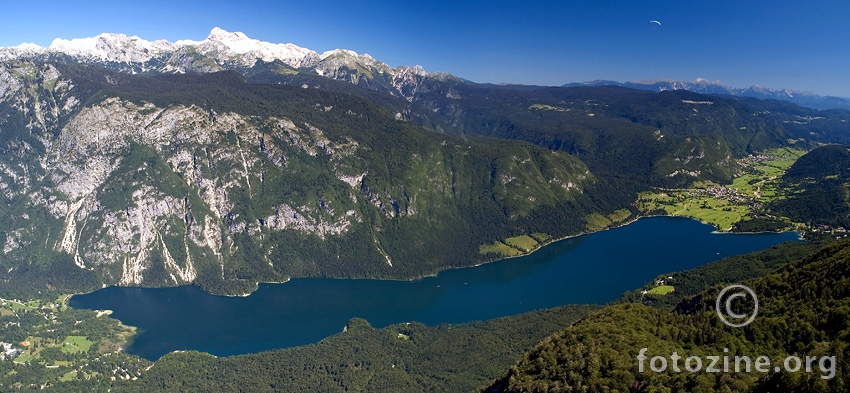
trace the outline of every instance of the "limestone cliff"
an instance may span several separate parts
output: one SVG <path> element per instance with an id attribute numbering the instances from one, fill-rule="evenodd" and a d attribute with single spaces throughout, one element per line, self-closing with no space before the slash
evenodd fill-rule
<path id="1" fill-rule="evenodd" d="M 359 99 L 340 95 L 320 97 L 288 87 L 251 94 L 271 97 L 256 104 L 274 106 L 267 111 L 244 105 L 217 105 L 204 95 L 174 98 L 162 89 L 146 98 L 132 87 L 153 81 L 86 68 L 88 79 L 78 71 L 62 73 L 63 66 L 23 61 L 0 62 L 0 189 L 5 202 L 0 208 L 4 270 L 12 278 L 16 269 L 31 263 L 48 266 L 63 255 L 104 285 L 176 285 L 196 282 L 216 292 L 230 292 L 228 282 L 280 281 L 294 275 L 414 277 L 444 268 L 476 263 L 475 247 L 491 236 L 528 224 L 529 217 L 574 201 L 595 178 L 580 161 L 565 154 L 550 152 L 519 142 L 461 139 L 418 129 Z M 215 80 L 197 83 L 211 87 L 251 91 L 252 87 Z M 498 215 L 491 229 L 471 220 L 484 212 Z M 229 97 L 215 97 L 230 104 L 241 97 Z M 437 250 L 448 245 L 450 252 Z"/>

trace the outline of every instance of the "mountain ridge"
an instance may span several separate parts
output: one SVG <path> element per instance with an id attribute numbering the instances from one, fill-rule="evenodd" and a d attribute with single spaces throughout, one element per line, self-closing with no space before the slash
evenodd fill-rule
<path id="1" fill-rule="evenodd" d="M 479 252 L 479 245 L 501 238 L 540 231 L 559 237 L 584 230 L 583 215 L 622 208 L 623 203 L 599 203 L 613 193 L 594 190 L 603 186 L 579 159 L 564 153 L 549 151 L 526 142 L 434 133 L 400 120 L 382 107 L 358 96 L 283 85 L 249 83 L 235 71 L 201 74 L 133 75 L 107 71 L 97 66 L 13 62 L 0 62 L 0 199 L 3 281 L 3 291 L 91 290 L 103 284 L 159 286 L 193 283 L 217 294 L 245 294 L 259 282 L 278 281 L 295 276 L 378 277 L 407 279 L 494 259 Z"/>
<path id="2" fill-rule="evenodd" d="M 260 281 L 279 281 L 298 276 L 410 278 L 499 258 L 488 246 L 513 237 L 541 232 L 556 238 L 587 231 L 592 222 L 622 221 L 639 214 L 634 204 L 639 193 L 657 187 L 685 187 L 696 181 L 727 183 L 745 170 L 739 160 L 764 150 L 793 145 L 804 150 L 822 143 L 850 143 L 850 111 L 815 111 L 784 102 L 705 95 L 684 90 L 654 92 L 617 86 L 525 89 L 477 84 L 415 66 L 392 68 L 368 56 L 340 49 L 319 54 L 300 47 L 265 43 L 216 28 L 204 41 L 150 42 L 119 34 L 74 41 L 56 40 L 54 47 L 77 55 L 24 45 L 36 59 L 0 60 L 0 197 L 0 237 L 8 279 L 31 283 L 30 287 L 79 290 L 51 272 L 77 271 L 84 289 L 106 284 L 163 286 L 194 283 L 213 293 L 244 294 Z"/>
<path id="3" fill-rule="evenodd" d="M 103 33 L 94 37 L 67 39 L 57 38 L 47 47 L 26 43 L 12 47 L 0 48 L 0 61 L 12 60 L 53 61 L 76 63 L 97 64 L 115 71 L 131 73 L 175 73 L 198 72 L 204 73 L 228 70 L 236 70 L 246 75 L 258 64 L 271 63 L 275 72 L 282 74 L 304 72 L 387 91 L 394 95 L 402 95 L 405 83 L 430 75 L 420 66 L 401 66 L 394 68 L 365 54 L 361 54 L 347 49 L 335 49 L 321 53 L 289 43 L 277 44 L 253 39 L 240 32 L 229 32 L 215 26 L 203 41 L 179 40 L 172 43 L 166 40 L 147 41 L 137 36 L 111 33 Z"/>
<path id="4" fill-rule="evenodd" d="M 204 40 L 198 41 L 184 39 L 171 42 L 164 40 L 148 41 L 139 37 L 113 33 L 103 33 L 93 37 L 68 39 L 56 38 L 47 48 L 29 42 L 9 47 L 0 47 L 0 61 L 12 59 L 47 61 L 62 59 L 78 62 L 96 63 L 118 71 L 136 73 L 164 73 L 209 72 L 231 69 L 247 73 L 260 62 L 277 63 L 276 73 L 306 72 L 400 95 L 411 101 L 418 82 L 423 78 L 430 77 L 464 79 L 442 72 L 427 72 L 419 65 L 391 67 L 367 54 L 339 48 L 320 53 L 291 43 L 272 43 L 253 39 L 241 32 L 230 32 L 215 26 Z M 767 88 L 755 85 L 743 88 L 731 87 L 715 81 L 699 78 L 692 82 L 662 79 L 633 82 L 602 80 L 565 84 L 560 87 L 617 85 L 636 89 L 657 91 L 674 90 L 687 90 L 700 93 L 783 100 L 816 109 L 850 109 L 850 98 L 823 96 L 806 91 Z M 537 87 L 512 84 L 481 84 L 526 90 Z"/>
<path id="5" fill-rule="evenodd" d="M 562 87 L 596 86 L 603 86 L 612 85 L 644 90 L 656 91 L 685 90 L 703 94 L 728 95 L 739 97 L 748 97 L 762 99 L 772 99 L 792 102 L 802 106 L 820 110 L 833 109 L 850 109 L 850 98 L 818 95 L 812 92 L 788 89 L 777 89 L 754 85 L 743 88 L 728 86 L 719 81 L 712 81 L 702 78 L 698 78 L 692 82 L 687 81 L 662 79 L 631 82 L 633 81 L 622 82 L 607 80 L 598 80 L 576 83 L 563 84 Z"/>

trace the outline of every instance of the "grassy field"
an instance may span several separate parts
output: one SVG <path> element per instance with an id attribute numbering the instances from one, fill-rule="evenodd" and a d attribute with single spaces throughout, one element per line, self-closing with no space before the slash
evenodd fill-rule
<path id="1" fill-rule="evenodd" d="M 709 182 L 695 182 L 691 188 L 641 193 L 634 205 L 643 212 L 651 212 L 661 210 L 672 216 L 690 217 L 715 226 L 719 231 L 729 231 L 735 223 L 739 222 L 752 212 L 753 201 L 764 204 L 778 197 L 777 193 L 778 183 L 785 172 L 805 151 L 796 149 L 784 148 L 764 152 L 760 154 L 767 159 L 749 157 L 739 161 L 746 171 L 744 174 L 734 179 L 732 183 L 726 186 Z"/>
<path id="2" fill-rule="evenodd" d="M 531 237 L 526 235 L 520 235 L 522 236 L 513 237 L 505 239 L 505 243 L 510 246 L 526 252 L 530 252 L 540 246 L 537 241 Z"/>
<path id="3" fill-rule="evenodd" d="M 589 232 L 592 232 L 604 229 L 609 227 L 612 225 L 612 221 L 604 215 L 600 213 L 594 213 L 585 217 L 586 227 Z"/>
<path id="4" fill-rule="evenodd" d="M 620 209 L 606 216 L 600 213 L 594 213 L 585 217 L 586 227 L 589 232 L 593 232 L 605 229 L 622 222 L 629 218 L 632 214 L 630 210 L 626 209 Z"/>
<path id="5" fill-rule="evenodd" d="M 748 172 L 739 177 L 735 178 L 729 187 L 754 198 L 763 203 L 769 202 L 772 198 L 776 197 L 777 186 L 780 178 L 793 164 L 798 158 L 806 153 L 805 151 L 796 149 L 785 148 L 766 151 L 763 155 L 771 157 L 770 159 L 751 164 Z"/>
<path id="6" fill-rule="evenodd" d="M 31 362 L 35 357 L 35 355 L 27 354 L 21 354 L 13 360 L 19 363 L 24 363 Z"/>
<path id="7" fill-rule="evenodd" d="M 522 254 L 522 251 L 511 247 L 499 241 L 497 241 L 492 244 L 487 244 L 479 246 L 479 253 L 484 254 L 491 253 L 495 253 L 500 255 L 506 257 L 518 256 Z"/>
<path id="8" fill-rule="evenodd" d="M 24 310 L 37 310 L 40 306 L 40 301 L 30 301 L 25 303 L 21 303 L 12 301 L 7 301 L 7 305 L 15 312 L 20 312 Z"/>
<path id="9" fill-rule="evenodd" d="M 665 295 L 670 293 L 674 291 L 674 286 L 666 285 L 662 285 L 653 288 L 648 291 L 647 290 L 647 294 L 658 295 Z"/>
<path id="10" fill-rule="evenodd" d="M 77 379 L 77 372 L 75 369 L 74 371 L 70 371 L 63 375 L 59 380 L 65 382 L 72 381 Z"/>
<path id="11" fill-rule="evenodd" d="M 495 253 L 505 257 L 511 257 L 525 254 L 535 250 L 545 243 L 553 239 L 551 235 L 539 232 L 528 235 L 523 235 L 507 238 L 502 241 L 497 241 L 492 244 L 486 244 L 479 246 L 479 254 Z"/>
<path id="12" fill-rule="evenodd" d="M 613 223 L 620 223 L 624 221 L 630 217 L 632 213 L 629 209 L 619 209 L 608 215 L 608 219 Z"/>
<path id="13" fill-rule="evenodd" d="M 531 236 L 540 243 L 542 244 L 548 242 L 552 240 L 552 236 L 548 234 L 539 232 L 537 233 L 533 233 Z"/>
<path id="14" fill-rule="evenodd" d="M 62 351 L 66 353 L 86 352 L 90 349 L 93 344 L 93 341 L 88 340 L 87 336 L 67 336 L 65 340 L 62 344 Z"/>
<path id="15" fill-rule="evenodd" d="M 690 217 L 715 226 L 719 230 L 726 231 L 730 229 L 733 224 L 741 220 L 750 210 L 749 206 L 722 199 L 715 198 L 707 195 L 701 195 L 699 190 L 679 190 L 674 192 L 662 193 L 641 193 L 638 202 L 639 207 L 647 211 L 652 211 L 660 209 L 666 211 L 668 215 Z"/>
<path id="16" fill-rule="evenodd" d="M 26 341 L 31 342 L 31 345 L 22 349 L 24 349 L 24 353 L 15 358 L 15 361 L 20 363 L 29 362 L 33 361 L 34 359 L 38 358 L 38 354 L 45 345 L 45 340 L 40 337 L 27 336 Z M 39 348 L 34 350 L 37 346 Z"/>
<path id="17" fill-rule="evenodd" d="M 78 377 L 78 373 L 75 369 L 66 373 L 61 377 L 60 376 L 59 381 L 67 382 L 70 381 L 76 380 Z M 85 378 L 89 378 L 98 374 L 99 373 L 93 372 L 91 373 L 83 372 L 83 377 Z"/>

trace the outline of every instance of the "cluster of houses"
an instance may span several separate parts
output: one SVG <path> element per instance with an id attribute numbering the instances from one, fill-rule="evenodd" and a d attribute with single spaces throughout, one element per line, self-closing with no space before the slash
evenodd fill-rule
<path id="1" fill-rule="evenodd" d="M 828 226 L 830 225 L 822 224 L 815 224 L 811 230 L 812 232 L 817 233 L 825 233 L 829 234 L 836 235 L 836 238 L 842 238 L 847 237 L 847 234 L 850 230 L 847 229 L 841 226 L 833 227 Z"/>
<path id="2" fill-rule="evenodd" d="M 0 356 L 0 360 L 13 359 L 23 353 L 23 349 L 14 348 L 11 343 L 0 342 Z"/>
<path id="3" fill-rule="evenodd" d="M 738 161 L 746 166 L 750 166 L 757 163 L 770 160 L 774 160 L 781 157 L 773 156 L 769 156 L 760 154 L 756 155 L 750 155 Z"/>
<path id="4" fill-rule="evenodd" d="M 745 194 L 741 193 L 734 189 L 729 188 L 724 186 L 711 186 L 706 189 L 706 193 L 711 196 L 718 199 L 724 199 L 740 203 L 745 203 L 749 202 L 749 197 Z"/>

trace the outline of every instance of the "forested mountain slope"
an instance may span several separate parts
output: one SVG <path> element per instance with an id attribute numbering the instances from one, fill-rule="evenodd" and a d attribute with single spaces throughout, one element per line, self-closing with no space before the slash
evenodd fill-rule
<path id="1" fill-rule="evenodd" d="M 585 230 L 584 216 L 596 212 L 610 212 L 628 205 L 630 196 L 611 192 L 578 158 L 522 142 L 438 134 L 399 120 L 384 108 L 356 96 L 298 87 L 249 84 L 237 73 L 143 76 L 115 73 L 96 67 L 11 61 L 0 66 L 0 150 L 0 185 L 5 203 L 1 205 L 4 282 L 29 283 L 3 289 L 82 291 L 106 285 L 175 285 L 193 282 L 216 293 L 244 293 L 260 281 L 279 281 L 291 276 L 311 276 L 412 278 L 450 267 L 469 266 L 489 257 L 478 254 L 478 245 L 517 234 L 544 232 L 557 237 Z"/>
<path id="2" fill-rule="evenodd" d="M 850 147 L 839 145 L 831 145 L 818 148 L 801 157 L 783 176 L 780 185 L 786 197 L 772 203 L 770 207 L 775 212 L 801 222 L 806 222 L 816 226 L 825 226 L 820 230 L 829 230 L 833 227 L 850 228 Z"/>
<path id="3" fill-rule="evenodd" d="M 715 300 L 723 286 L 716 286 L 681 302 L 677 308 L 671 311 L 639 304 L 614 305 L 590 314 L 574 325 L 546 339 L 535 347 L 504 376 L 484 391 L 491 392 L 645 392 L 664 391 L 697 392 L 731 391 L 772 392 L 783 391 L 846 392 L 850 369 L 845 360 L 850 356 L 850 329 L 850 241 L 842 241 L 824 247 L 806 257 L 767 276 L 743 282 L 759 296 L 758 316 L 752 323 L 742 328 L 732 328 L 720 322 L 715 310 Z M 669 357 L 675 351 L 684 358 L 698 355 L 708 364 L 709 356 L 728 356 L 731 362 L 737 356 L 768 356 L 771 362 L 770 372 L 734 372 L 734 364 L 724 372 L 721 362 L 720 372 L 675 372 L 671 366 L 664 372 L 651 372 L 647 364 L 641 373 L 638 356 L 642 348 L 648 348 L 647 355 L 651 358 L 658 355 Z M 809 372 L 774 371 L 773 366 L 782 365 L 785 358 L 792 355 L 799 357 L 835 357 L 832 362 L 811 366 Z"/>
<path id="4" fill-rule="evenodd" d="M 740 170 L 734 160 L 772 148 L 792 145 L 804 148 L 814 147 L 818 143 L 850 143 L 850 111 L 818 111 L 800 107 L 790 103 L 705 95 L 684 91 L 649 92 L 613 86 L 560 88 L 541 88 L 533 90 L 498 88 L 455 81 L 424 81 L 413 101 L 444 117 L 449 132 L 486 135 L 528 141 L 553 150 L 564 151 L 581 158 L 595 174 L 625 177 L 646 184 L 658 186 L 683 186 L 695 180 L 727 182 Z"/>
<path id="5" fill-rule="evenodd" d="M 133 75 L 108 71 L 100 67 L 9 60 L 0 66 L 0 121 L 4 207 L 0 206 L 6 282 L 27 283 L 32 290 L 82 291 L 106 285 L 174 285 L 194 282 L 215 293 L 245 293 L 259 281 L 278 281 L 295 276 L 412 278 L 447 268 L 472 265 L 497 256 L 479 252 L 479 246 L 514 236 L 539 232 L 555 238 L 588 230 L 590 214 L 633 216 L 636 193 L 657 186 L 684 185 L 701 178 L 726 183 L 741 170 L 735 158 L 773 146 L 809 146 L 846 137 L 846 112 L 836 111 L 804 118 L 793 104 L 752 103 L 685 92 L 654 93 L 615 87 L 523 90 L 474 85 L 454 78 L 423 78 L 410 101 L 336 81 L 324 84 L 248 83 L 239 73 Z"/>

